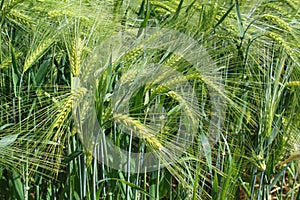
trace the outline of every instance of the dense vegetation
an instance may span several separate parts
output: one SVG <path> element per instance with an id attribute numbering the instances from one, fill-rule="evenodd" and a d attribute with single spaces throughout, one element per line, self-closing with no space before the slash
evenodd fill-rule
<path id="1" fill-rule="evenodd" d="M 300 155 L 300 51 L 300 30 L 299 17 L 300 1 L 280 0 L 229 0 L 225 1 L 213 0 L 133 0 L 129 1 L 121 0 L 94 1 L 86 0 L 0 0 L 0 199 L 257 199 L 300 199 L 299 159 Z M 147 160 L 146 155 L 154 156 Z"/>

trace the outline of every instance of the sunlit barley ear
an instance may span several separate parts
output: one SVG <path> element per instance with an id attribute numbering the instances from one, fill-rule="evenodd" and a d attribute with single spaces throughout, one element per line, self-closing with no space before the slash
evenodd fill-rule
<path id="1" fill-rule="evenodd" d="M 296 87 L 300 86 L 300 81 L 291 81 L 286 83 L 286 87 Z"/>
<path id="2" fill-rule="evenodd" d="M 83 48 L 82 40 L 79 37 L 73 41 L 71 49 L 71 55 L 70 59 L 71 69 L 73 76 L 76 77 L 79 75 L 80 71 L 82 50 Z"/>

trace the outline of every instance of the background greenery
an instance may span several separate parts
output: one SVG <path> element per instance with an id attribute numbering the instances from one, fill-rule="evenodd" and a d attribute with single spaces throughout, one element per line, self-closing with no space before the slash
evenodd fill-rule
<path id="1" fill-rule="evenodd" d="M 299 61 L 300 33 L 299 15 L 300 1 L 248 0 L 233 1 L 203 0 L 178 0 L 164 1 L 142 0 L 109 0 L 105 1 L 73 0 L 56 1 L 52 0 L 0 0 L 0 45 L 0 199 L 300 199 L 299 167 L 300 149 L 299 137 L 300 85 Z M 74 81 L 87 69 L 85 63 L 96 62 L 99 55 L 93 56 L 96 48 L 112 35 L 134 28 L 158 27 L 175 30 L 194 39 L 200 47 L 204 47 L 213 62 L 198 68 L 180 55 L 159 49 L 146 51 L 135 46 L 120 57 L 116 63 L 112 63 L 103 69 L 97 80 L 99 85 L 95 97 L 98 119 L 104 134 L 111 138 L 115 144 L 129 151 L 152 151 L 163 145 L 169 145 L 178 125 L 180 110 L 185 109 L 190 123 L 197 122 L 193 141 L 180 160 L 174 156 L 174 163 L 154 172 L 136 174 L 113 169 L 97 161 L 92 155 L 96 156 L 101 145 L 93 145 L 92 137 L 84 135 L 76 128 L 72 113 L 72 104 L 84 94 L 83 90 L 74 87 Z M 193 87 L 198 103 L 190 104 L 185 93 L 180 93 L 164 86 L 180 84 L 182 80 L 177 77 L 170 78 L 167 72 L 157 77 L 157 81 L 136 90 L 130 101 L 130 114 L 125 116 L 114 116 L 112 112 L 113 106 L 108 97 L 118 91 L 117 85 L 142 76 L 139 72 L 140 67 L 154 62 L 160 63 L 180 72 Z M 223 127 L 216 126 L 218 140 L 213 146 L 207 143 L 208 126 L 212 117 L 212 98 L 208 88 L 213 88 L 221 102 L 227 105 Z M 167 116 L 166 125 L 154 138 L 148 133 L 149 117 L 146 112 L 152 105 L 156 108 L 155 113 Z M 123 128 L 145 134 L 145 139 L 138 140 L 123 132 Z M 163 160 L 174 155 L 159 151 L 158 156 Z M 206 58 L 200 54 L 198 60 Z M 107 56 L 112 51 L 107 48 Z M 164 84 L 159 84 L 162 79 Z"/>

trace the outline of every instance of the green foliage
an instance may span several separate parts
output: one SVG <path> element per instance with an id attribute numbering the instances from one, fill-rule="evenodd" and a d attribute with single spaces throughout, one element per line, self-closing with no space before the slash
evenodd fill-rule
<path id="1" fill-rule="evenodd" d="M 246 0 L 224 1 L 175 0 L 167 1 L 143 0 L 124 1 L 116 0 L 102 1 L 0 0 L 0 187 L 0 199 L 9 199 L 272 199 L 300 199 L 299 179 L 300 145 L 299 141 L 300 107 L 299 1 L 250 1 Z M 136 162 L 132 162 L 127 158 L 136 152 L 153 153 L 160 159 L 154 171 L 148 172 Z M 83 119 L 97 118 L 101 132 L 87 131 L 91 127 L 79 127 L 76 118 L 76 105 L 87 114 Z M 118 155 L 123 171 L 104 163 L 120 162 L 107 151 L 111 143 L 128 153 Z M 94 96 L 88 96 L 95 105 L 96 112 L 91 114 L 86 101 L 88 93 L 85 85 L 94 83 Z M 163 30 L 155 34 L 149 34 L 154 27 Z M 118 34 L 127 37 L 125 41 L 117 41 Z M 133 173 L 133 169 L 138 169 L 140 173 Z M 179 87 L 185 84 L 184 91 Z M 209 135 L 213 131 L 215 138 Z M 170 29 L 177 34 L 172 35 Z M 182 151 L 184 145 L 189 146 Z"/>

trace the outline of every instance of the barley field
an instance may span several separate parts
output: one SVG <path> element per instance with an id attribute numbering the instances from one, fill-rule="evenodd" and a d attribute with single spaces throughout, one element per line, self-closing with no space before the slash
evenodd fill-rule
<path id="1" fill-rule="evenodd" d="M 300 10 L 300 0 L 280 0 L 104 0 L 0 0 L 0 199 L 11 200 L 47 199 L 52 200 L 65 199 L 84 200 L 96 199 L 115 200 L 199 200 L 203 199 L 224 200 L 300 200 Z"/>

